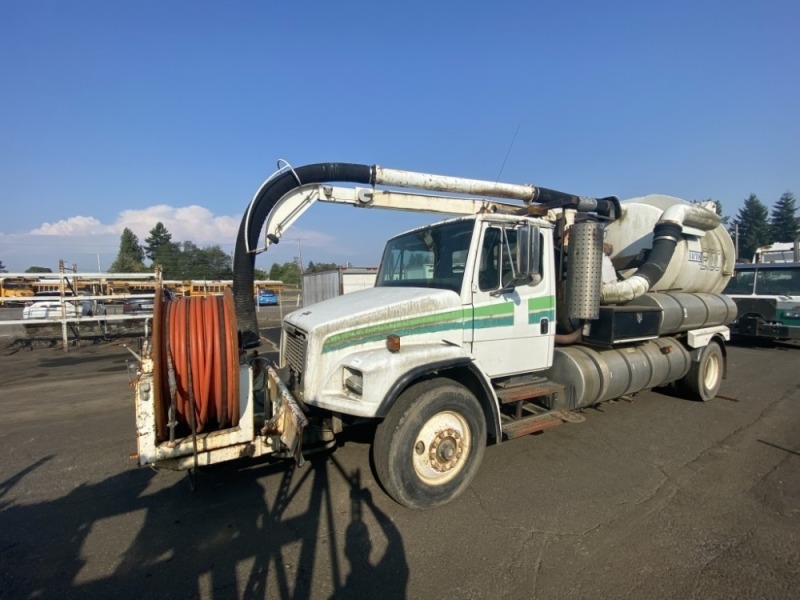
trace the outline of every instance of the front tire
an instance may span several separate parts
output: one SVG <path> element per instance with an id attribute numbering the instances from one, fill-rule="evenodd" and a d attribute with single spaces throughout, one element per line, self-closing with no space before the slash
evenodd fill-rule
<path id="1" fill-rule="evenodd" d="M 486 443 L 486 425 L 482 408 L 473 394 L 461 384 L 448 379 L 432 379 L 415 384 L 401 394 L 382 423 L 377 428 L 372 450 L 374 466 L 380 482 L 388 494 L 399 503 L 409 508 L 424 509 L 444 504 L 460 495 L 469 485 L 480 467 Z"/>
<path id="2" fill-rule="evenodd" d="M 721 385 L 724 372 L 725 359 L 722 350 L 717 342 L 710 342 L 702 349 L 698 362 L 692 362 L 689 372 L 684 378 L 684 382 L 693 398 L 704 402 L 713 399 L 717 394 Z"/>

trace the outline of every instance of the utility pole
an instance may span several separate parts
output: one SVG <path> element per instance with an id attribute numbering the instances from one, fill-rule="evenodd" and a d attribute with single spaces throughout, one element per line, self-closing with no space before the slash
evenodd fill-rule
<path id="1" fill-rule="evenodd" d="M 302 255 L 301 243 L 301 239 L 299 238 L 295 241 L 297 241 L 298 247 L 299 264 L 300 270 L 300 271 L 301 278 L 304 272 L 304 265 Z"/>

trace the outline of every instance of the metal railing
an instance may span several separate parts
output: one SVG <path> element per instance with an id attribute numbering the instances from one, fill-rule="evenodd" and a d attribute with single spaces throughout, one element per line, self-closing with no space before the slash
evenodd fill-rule
<path id="1" fill-rule="evenodd" d="M 116 274 L 59 272 L 61 273 L 24 274 L 10 273 L 2 276 L 11 278 L 26 277 L 42 283 L 41 288 L 50 288 L 49 283 L 55 283 L 57 291 L 31 296 L 12 296 L 0 297 L 0 307 L 34 305 L 38 302 L 59 303 L 58 314 L 44 318 L 0 318 L 0 327 L 25 326 L 25 338 L 30 337 L 32 330 L 38 333 L 46 332 L 46 326 L 60 327 L 60 336 L 65 351 L 69 346 L 71 332 L 75 339 L 80 339 L 80 325 L 98 326 L 104 336 L 109 335 L 109 324 L 141 321 L 144 327 L 144 335 L 148 336 L 153 312 L 143 312 L 132 314 L 121 314 L 108 309 L 115 308 L 128 299 L 153 297 L 153 293 L 93 293 L 88 290 L 109 292 L 115 281 L 135 281 L 153 285 L 155 291 L 161 284 L 159 273 L 122 273 Z M 82 314 L 86 302 L 91 303 L 90 314 Z M 9 317 L 9 312 L 5 309 L 3 317 Z M 103 314 L 96 314 L 101 306 Z"/>

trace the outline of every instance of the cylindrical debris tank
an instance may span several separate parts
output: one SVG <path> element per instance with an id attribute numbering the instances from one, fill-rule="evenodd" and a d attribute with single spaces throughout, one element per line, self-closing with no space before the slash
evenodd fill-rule
<path id="1" fill-rule="evenodd" d="M 549 379 L 566 386 L 566 397 L 562 407 L 569 409 L 584 407 L 662 385 L 681 378 L 688 372 L 690 365 L 690 355 L 686 348 L 673 338 L 666 337 L 646 342 L 636 346 L 599 350 L 584 346 L 559 347 L 555 349 L 553 364 L 548 373 Z"/>
<path id="2" fill-rule="evenodd" d="M 603 249 L 604 223 L 586 221 L 574 224 L 569 230 L 568 247 L 568 267 L 566 287 L 567 299 L 567 313 L 571 319 L 596 319 L 599 315 Z"/>
<path id="3" fill-rule="evenodd" d="M 659 335 L 668 335 L 699 328 L 723 325 L 727 325 L 735 319 L 737 314 L 737 307 L 732 299 L 725 295 L 704 293 L 659 292 L 646 294 L 632 301 L 629 305 L 660 308 L 662 311 Z"/>
<path id="4" fill-rule="evenodd" d="M 712 226 L 705 223 L 696 223 L 691 213 L 686 222 L 681 222 L 682 236 L 663 275 L 649 291 L 671 291 L 721 293 L 733 273 L 735 261 L 735 249 L 731 237 L 722 225 Z M 614 266 L 623 278 L 630 277 L 645 260 L 649 251 L 653 246 L 653 229 L 668 210 L 678 213 L 674 208 L 679 205 L 688 206 L 697 213 L 701 208 L 673 197 L 658 195 L 649 196 L 623 201 L 621 217 L 605 226 L 605 242 L 612 247 L 611 259 Z"/>

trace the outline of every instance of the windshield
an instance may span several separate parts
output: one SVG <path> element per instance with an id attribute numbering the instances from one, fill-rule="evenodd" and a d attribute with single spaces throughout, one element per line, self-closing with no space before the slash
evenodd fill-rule
<path id="1" fill-rule="evenodd" d="M 730 280 L 723 292 L 725 294 L 752 294 L 753 292 L 755 276 L 755 271 L 749 270 L 747 271 L 737 271 Z"/>
<path id="2" fill-rule="evenodd" d="M 769 295 L 800 295 L 800 265 L 796 268 L 772 269 L 760 269 L 756 278 L 756 294 Z"/>
<path id="3" fill-rule="evenodd" d="M 474 224 L 472 219 L 441 224 L 413 232 L 390 240 L 385 249 L 381 266 L 377 278 L 376 287 L 423 287 L 447 289 L 460 293 Z"/>
<path id="4" fill-rule="evenodd" d="M 732 295 L 738 294 L 773 295 L 800 295 L 800 264 L 796 267 L 784 268 L 779 267 L 771 268 L 765 265 L 757 270 L 737 271 L 723 292 Z"/>

